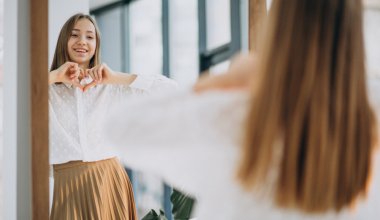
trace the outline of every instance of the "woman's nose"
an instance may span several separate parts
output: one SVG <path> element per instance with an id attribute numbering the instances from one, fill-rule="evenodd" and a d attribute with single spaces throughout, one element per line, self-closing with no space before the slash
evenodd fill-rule
<path id="1" fill-rule="evenodd" d="M 80 37 L 77 43 L 77 44 L 82 45 L 86 44 L 85 38 L 84 37 Z"/>

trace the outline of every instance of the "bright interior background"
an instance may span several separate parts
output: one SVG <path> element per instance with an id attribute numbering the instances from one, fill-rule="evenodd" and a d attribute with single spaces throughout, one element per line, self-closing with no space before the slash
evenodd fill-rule
<path id="1" fill-rule="evenodd" d="M 198 74 L 198 53 L 197 0 L 170 0 L 170 74 L 172 78 L 178 81 L 181 86 L 189 86 L 196 81 Z M 130 36 L 129 42 L 131 46 L 128 51 L 123 51 L 130 56 L 130 71 L 143 74 L 162 74 L 162 43 L 160 24 L 161 14 L 160 16 L 161 1 L 155 0 L 139 0 L 131 5 Z M 49 0 L 49 7 L 49 64 L 52 59 L 54 49 L 58 33 L 65 20 L 75 12 L 88 12 L 92 9 L 100 7 L 114 0 L 64 0 Z M 365 39 L 367 58 L 367 69 L 370 77 L 380 77 L 380 2 L 376 0 L 366 0 L 366 7 L 364 15 L 365 31 Z M 213 26 L 209 31 L 207 41 L 211 48 L 230 40 L 229 27 L 222 24 L 228 23 L 229 9 L 229 1 L 223 0 L 208 0 L 207 5 L 208 15 L 207 13 L 208 24 Z M 112 24 L 112 16 L 117 16 L 116 12 L 104 16 L 104 19 L 99 19 L 99 26 L 103 26 L 103 58 L 116 69 L 126 65 L 121 62 L 115 62 L 113 55 L 122 53 L 123 49 L 122 45 L 115 44 L 113 38 L 119 30 L 107 24 Z M 138 177 L 143 182 L 147 182 L 146 192 L 151 192 L 139 198 L 147 207 L 139 210 L 143 212 L 147 209 L 162 205 L 162 186 L 158 179 L 154 177 Z M 0 0 L 0 121 L 0 159 L 2 165 L 3 154 L 3 73 L 3 66 L 4 32 L 3 28 L 4 14 L 3 8 L 4 0 Z M 2 169 L 7 169 L 7 167 L 0 165 L 0 217 L 2 213 L 4 203 L 2 197 L 3 190 L 2 179 Z M 247 17 L 247 0 L 241 0 L 241 19 L 243 25 Z M 220 72 L 228 68 L 228 60 L 214 67 L 212 71 Z M 242 29 L 241 35 L 243 51 L 247 46 L 247 31 Z"/>

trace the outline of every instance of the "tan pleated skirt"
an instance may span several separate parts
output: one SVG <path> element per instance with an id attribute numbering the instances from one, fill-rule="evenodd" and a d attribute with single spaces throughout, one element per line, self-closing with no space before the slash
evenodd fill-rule
<path id="1" fill-rule="evenodd" d="M 63 164 L 54 165 L 54 188 L 53 201 L 50 219 L 55 220 L 137 220 L 137 216 L 131 183 L 126 172 L 120 163 L 116 158 L 111 158 L 106 160 L 91 162 L 73 161 Z"/>

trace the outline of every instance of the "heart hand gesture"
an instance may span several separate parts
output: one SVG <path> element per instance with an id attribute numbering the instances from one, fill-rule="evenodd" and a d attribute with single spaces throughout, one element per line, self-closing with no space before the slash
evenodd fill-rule
<path id="1" fill-rule="evenodd" d="M 80 81 L 84 73 L 83 69 L 79 68 L 78 64 L 73 62 L 66 62 L 57 69 L 50 72 L 49 79 L 50 84 L 58 82 L 73 84 L 75 86 L 83 90 L 84 87 L 80 84 Z"/>
<path id="2" fill-rule="evenodd" d="M 105 63 L 97 65 L 90 69 L 81 69 L 77 63 L 70 62 L 66 62 L 57 69 L 50 72 L 49 77 L 49 84 L 58 83 L 56 82 L 68 83 L 73 85 L 79 88 L 84 92 L 88 90 L 98 84 L 115 84 L 130 85 L 138 76 L 134 74 L 128 74 L 114 71 L 105 64 Z M 89 78 L 89 81 L 85 80 Z"/>
<path id="3" fill-rule="evenodd" d="M 97 65 L 94 67 L 90 69 L 85 70 L 84 73 L 84 77 L 86 77 L 90 76 L 93 80 L 92 82 L 84 86 L 83 90 L 84 92 L 86 91 L 92 87 L 98 84 L 110 84 L 114 82 L 117 74 L 110 68 L 104 63 Z"/>

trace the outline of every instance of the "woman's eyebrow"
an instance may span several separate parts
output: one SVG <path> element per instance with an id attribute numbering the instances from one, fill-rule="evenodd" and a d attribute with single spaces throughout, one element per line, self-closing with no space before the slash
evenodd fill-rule
<path id="1" fill-rule="evenodd" d="M 85 31 L 88 33 L 94 33 L 94 31 L 90 30 Z M 78 29 L 72 29 L 72 31 L 75 31 L 80 32 L 80 30 Z"/>

